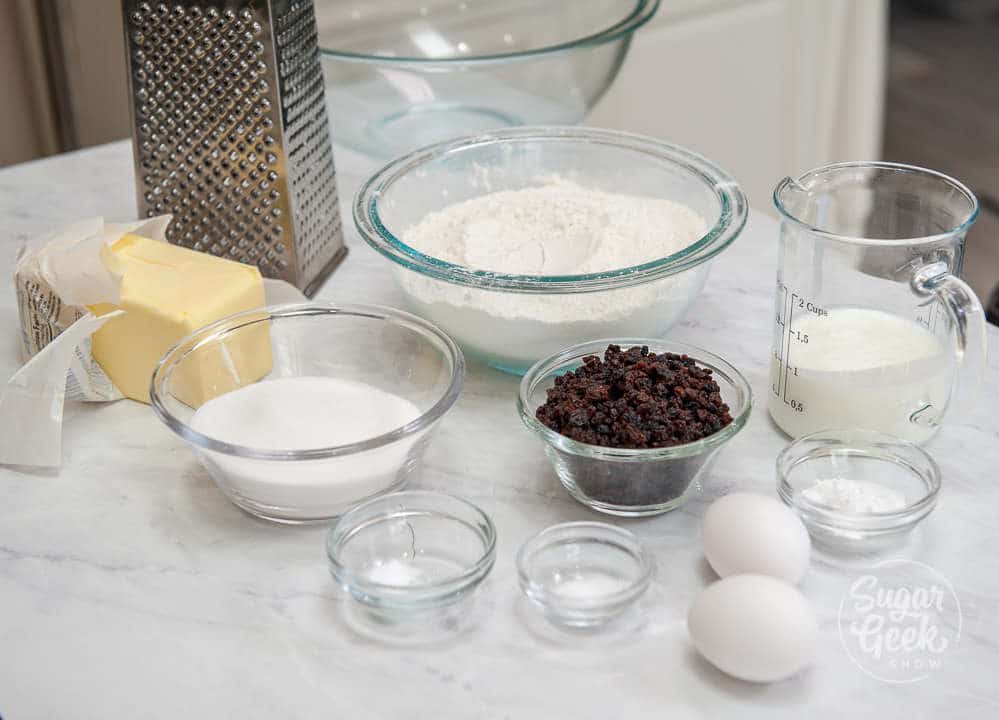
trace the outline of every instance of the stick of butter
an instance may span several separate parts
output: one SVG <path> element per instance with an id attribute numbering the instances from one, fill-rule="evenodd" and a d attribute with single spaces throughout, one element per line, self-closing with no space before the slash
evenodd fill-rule
<path id="1" fill-rule="evenodd" d="M 93 356 L 118 389 L 129 398 L 149 403 L 151 375 L 161 357 L 184 337 L 203 326 L 234 313 L 261 307 L 265 304 L 263 280 L 257 268 L 129 233 L 102 249 L 102 260 L 111 273 L 120 279 L 120 304 L 101 303 L 87 307 L 97 316 L 120 308 L 125 314 L 108 320 L 91 338 Z M 236 332 L 230 340 L 209 350 L 197 350 L 190 362 L 184 361 L 184 375 L 171 381 L 172 394 L 194 408 L 212 397 L 261 378 L 272 369 L 268 323 L 257 323 L 252 330 Z"/>

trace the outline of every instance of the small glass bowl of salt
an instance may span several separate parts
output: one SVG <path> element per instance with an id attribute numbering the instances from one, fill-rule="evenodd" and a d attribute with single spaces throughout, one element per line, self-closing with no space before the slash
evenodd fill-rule
<path id="1" fill-rule="evenodd" d="M 517 556 L 519 583 L 524 594 L 554 625 L 569 629 L 593 629 L 604 625 L 624 614 L 649 588 L 654 572 L 654 559 L 636 535 L 622 528 L 599 522 L 569 522 L 546 528 L 525 542 Z"/>
<path id="2" fill-rule="evenodd" d="M 941 486 L 941 477 L 938 465 L 926 451 L 914 444 L 894 436 L 872 431 L 852 430 L 826 430 L 802 437 L 788 445 L 777 458 L 777 491 L 782 500 L 799 514 L 816 544 L 833 550 L 849 552 L 875 552 L 893 547 L 904 539 L 935 507 Z"/>
<path id="3" fill-rule="evenodd" d="M 335 581 L 364 612 L 369 625 L 373 622 L 397 635 L 429 637 L 459 628 L 470 607 L 475 590 L 491 571 L 495 560 L 496 530 L 490 517 L 476 505 L 458 496 L 432 491 L 405 491 L 385 495 L 357 506 L 334 523 L 327 536 L 326 547 L 330 573 Z"/>

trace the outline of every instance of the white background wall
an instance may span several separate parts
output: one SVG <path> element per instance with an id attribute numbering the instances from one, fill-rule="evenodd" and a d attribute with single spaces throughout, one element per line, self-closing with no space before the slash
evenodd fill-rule
<path id="1" fill-rule="evenodd" d="M 654 135 L 701 152 L 733 173 L 746 190 L 753 206 L 770 212 L 770 191 L 780 178 L 830 161 L 879 158 L 882 129 L 884 72 L 887 37 L 887 0 L 665 0 L 656 18 L 638 32 L 618 80 L 594 110 L 587 123 Z"/>

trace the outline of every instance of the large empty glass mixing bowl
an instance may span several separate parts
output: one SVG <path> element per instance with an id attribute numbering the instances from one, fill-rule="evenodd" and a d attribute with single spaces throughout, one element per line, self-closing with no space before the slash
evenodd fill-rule
<path id="1" fill-rule="evenodd" d="M 354 218 L 362 237 L 373 247 L 396 264 L 394 277 L 414 311 L 445 329 L 470 354 L 499 369 L 520 374 L 542 358 L 573 344 L 604 337 L 660 337 L 685 314 L 705 283 L 710 260 L 730 244 L 743 228 L 747 213 L 746 199 L 736 182 L 727 173 L 703 157 L 682 148 L 645 137 L 597 128 L 515 128 L 421 149 L 386 166 L 362 187 L 355 198 Z M 705 233 L 680 251 L 668 251 L 642 264 L 593 273 L 570 275 L 524 275 L 499 273 L 456 264 L 423 253 L 406 243 L 407 231 L 431 213 L 456 203 L 494 192 L 536 187 L 555 175 L 587 189 L 666 200 L 684 205 L 704 219 Z"/>
<path id="2" fill-rule="evenodd" d="M 346 2 L 339 0 L 315 0 L 328 102 L 333 120 L 333 136 L 338 142 L 376 157 L 389 158 L 426 144 L 502 127 L 529 124 L 574 124 L 580 122 L 614 80 L 628 51 L 632 33 L 654 16 L 660 0 L 419 0 L 377 0 Z"/>

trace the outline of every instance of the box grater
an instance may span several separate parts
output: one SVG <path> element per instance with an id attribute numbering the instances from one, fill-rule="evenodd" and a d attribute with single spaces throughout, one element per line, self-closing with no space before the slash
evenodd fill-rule
<path id="1" fill-rule="evenodd" d="M 174 214 L 166 236 L 173 243 L 259 266 L 265 276 L 285 279 L 311 296 L 345 254 L 312 0 L 172 0 L 165 2 L 122 0 L 131 96 L 138 204 L 141 215 Z"/>

